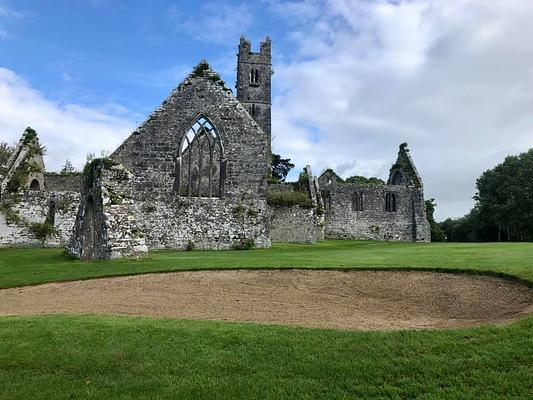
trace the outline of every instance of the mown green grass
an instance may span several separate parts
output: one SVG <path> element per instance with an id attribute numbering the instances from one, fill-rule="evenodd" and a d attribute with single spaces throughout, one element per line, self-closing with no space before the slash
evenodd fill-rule
<path id="1" fill-rule="evenodd" d="M 529 399 L 533 397 L 533 316 L 509 325 L 443 331 L 357 332 L 215 322 L 183 321 L 164 319 L 88 316 L 40 316 L 36 317 L 0 317 L 0 399 L 293 399 Z M 84 263 L 66 258 L 58 249 L 0 249 L 0 288 L 54 281 L 148 272 L 216 268 L 420 268 L 482 272 L 512 276 L 533 284 L 533 244 L 520 243 L 492 244 L 426 244 L 328 241 L 315 245 L 279 245 L 266 250 L 215 252 L 157 252 L 142 260 Z"/>
<path id="2" fill-rule="evenodd" d="M 179 321 L 164 319 L 54 316 L 50 317 L 0 317 L 0 398 L 5 399 L 266 399 L 410 399 L 414 398 L 435 399 L 530 399 L 533 392 L 533 317 L 508 326 L 432 332 L 350 332 L 213 322 Z"/>
<path id="3" fill-rule="evenodd" d="M 0 249 L 0 288 L 4 288 L 39 283 L 92 278 L 97 277 L 151 272 L 206 269 L 265 268 L 419 268 L 474 271 L 505 274 L 533 282 L 533 243 L 409 243 L 346 241 L 326 241 L 314 245 L 276 244 L 272 248 L 243 251 L 204 251 L 182 252 L 170 251 L 152 253 L 142 260 L 117 260 L 86 263 L 71 259 L 62 254 L 62 249 Z"/>

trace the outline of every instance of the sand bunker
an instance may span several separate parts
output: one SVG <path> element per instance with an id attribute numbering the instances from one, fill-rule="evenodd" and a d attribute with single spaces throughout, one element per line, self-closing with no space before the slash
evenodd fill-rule
<path id="1" fill-rule="evenodd" d="M 68 313 L 166 317 L 209 320 L 242 321 L 312 327 L 376 330 L 451 328 L 512 321 L 533 312 L 533 290 L 519 283 L 487 276 L 410 271 L 269 270 L 232 270 L 228 271 L 204 271 L 151 274 L 60 283 L 0 290 L 0 314 L 7 315 Z"/>

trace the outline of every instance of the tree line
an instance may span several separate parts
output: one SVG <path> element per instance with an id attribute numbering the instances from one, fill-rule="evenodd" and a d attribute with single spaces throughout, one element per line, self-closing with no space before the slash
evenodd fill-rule
<path id="1" fill-rule="evenodd" d="M 439 223 L 434 222 L 433 215 L 435 204 L 433 199 L 426 201 L 426 208 L 429 220 L 432 227 L 432 240 L 438 241 L 443 240 L 458 242 L 497 241 L 533 241 L 533 149 L 516 156 L 507 156 L 504 161 L 493 168 L 486 171 L 476 180 L 475 206 L 463 217 L 454 219 L 449 218 Z"/>

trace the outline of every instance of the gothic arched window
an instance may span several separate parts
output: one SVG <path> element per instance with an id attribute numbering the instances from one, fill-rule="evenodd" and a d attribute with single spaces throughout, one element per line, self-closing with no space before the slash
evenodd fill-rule
<path id="1" fill-rule="evenodd" d="M 397 199 L 396 194 L 392 193 L 387 193 L 385 197 L 385 210 L 388 212 L 396 212 L 397 210 Z"/>
<path id="2" fill-rule="evenodd" d="M 400 171 L 396 171 L 394 175 L 393 174 L 392 182 L 391 180 L 392 185 L 401 185 L 404 181 L 403 175 Z"/>
<path id="3" fill-rule="evenodd" d="M 182 139 L 176 159 L 174 191 L 181 196 L 196 197 L 221 197 L 223 193 L 226 170 L 226 161 L 223 154 L 223 147 L 218 133 L 212 122 L 203 115 L 198 116 Z"/>
<path id="4" fill-rule="evenodd" d="M 353 194 L 352 201 L 352 210 L 355 211 L 363 211 L 364 209 L 364 195 L 365 194 L 356 192 Z"/>

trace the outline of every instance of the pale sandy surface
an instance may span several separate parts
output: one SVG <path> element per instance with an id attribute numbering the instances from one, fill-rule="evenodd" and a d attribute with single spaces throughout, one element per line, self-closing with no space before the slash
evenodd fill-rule
<path id="1" fill-rule="evenodd" d="M 57 313 L 123 315 L 252 322 L 347 329 L 386 330 L 468 327 L 482 324 L 508 322 L 533 313 L 533 290 L 522 284 L 492 277 L 460 274 L 402 271 L 248 270 L 232 271 L 204 271 L 151 274 L 60 283 L 0 290 L 0 315 L 39 314 L 53 314 Z"/>

